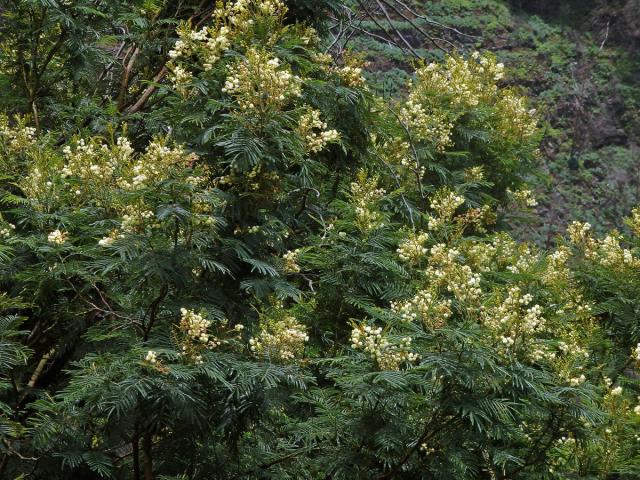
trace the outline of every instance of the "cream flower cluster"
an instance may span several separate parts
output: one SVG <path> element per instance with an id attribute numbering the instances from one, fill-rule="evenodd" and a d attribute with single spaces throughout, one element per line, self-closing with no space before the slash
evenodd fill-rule
<path id="1" fill-rule="evenodd" d="M 180 308 L 181 317 L 179 327 L 182 332 L 187 335 L 190 340 L 196 343 L 198 343 L 208 348 L 215 348 L 221 345 L 221 342 L 215 337 L 211 335 L 207 331 L 211 324 L 211 321 L 205 318 L 204 316 L 186 308 Z"/>
<path id="2" fill-rule="evenodd" d="M 312 153 L 316 153 L 322 150 L 327 144 L 335 142 L 339 139 L 339 133 L 334 129 L 327 129 L 327 123 L 321 119 L 321 111 L 314 109 L 310 109 L 300 117 L 297 130 L 300 135 L 305 141 L 306 150 Z"/>
<path id="3" fill-rule="evenodd" d="M 465 201 L 464 197 L 446 188 L 437 191 L 431 200 L 430 207 L 433 211 L 434 214 L 429 217 L 428 226 L 430 230 L 436 230 L 452 219 L 456 211 Z"/>
<path id="4" fill-rule="evenodd" d="M 485 178 L 484 166 L 474 166 L 464 170 L 464 181 L 471 183 L 475 183 L 482 182 Z"/>
<path id="5" fill-rule="evenodd" d="M 454 104 L 470 107 L 478 105 L 481 100 L 496 94 L 497 88 L 495 82 L 501 80 L 504 74 L 504 65 L 498 62 L 490 54 L 480 55 L 475 51 L 468 60 L 458 56 L 447 56 L 444 63 L 431 63 L 421 68 L 416 71 L 417 81 L 421 88 L 429 92 L 447 95 Z"/>
<path id="6" fill-rule="evenodd" d="M 627 220 L 626 218 L 626 223 L 628 224 L 635 235 L 636 236 L 640 237 L 640 207 L 637 207 L 632 210 L 631 215 Z"/>
<path id="7" fill-rule="evenodd" d="M 446 113 L 435 110 L 429 110 L 417 100 L 410 96 L 400 111 L 400 119 L 405 126 L 410 130 L 412 135 L 416 141 L 427 141 L 432 143 L 437 151 L 444 152 L 447 147 L 453 145 L 451 135 L 454 127 L 452 122 L 448 120 Z"/>
<path id="8" fill-rule="evenodd" d="M 568 226 L 567 231 L 570 241 L 575 245 L 584 249 L 587 256 L 592 256 L 597 244 L 591 235 L 591 225 L 585 222 L 585 223 L 574 221 Z"/>
<path id="9" fill-rule="evenodd" d="M 130 205 L 126 207 L 127 213 L 123 215 L 121 223 L 121 231 L 127 233 L 139 233 L 145 230 L 147 227 L 152 226 L 151 221 L 155 216 L 154 212 L 142 206 Z"/>
<path id="10" fill-rule="evenodd" d="M 363 231 L 370 231 L 383 225 L 382 222 L 382 216 L 375 206 L 378 201 L 387 193 L 383 188 L 378 188 L 378 177 L 368 178 L 365 172 L 361 170 L 358 174 L 356 182 L 352 182 L 350 186 L 350 191 L 351 203 L 355 206 L 356 221 L 359 228 Z"/>
<path id="11" fill-rule="evenodd" d="M 291 72 L 289 68 L 281 64 L 279 59 L 255 48 L 251 48 L 245 53 L 245 58 L 230 66 L 228 75 L 222 91 L 230 95 L 235 99 L 242 110 L 263 113 L 273 109 L 278 110 L 282 108 L 293 100 L 301 95 L 302 80 Z"/>
<path id="12" fill-rule="evenodd" d="M 27 126 L 22 119 L 16 118 L 18 124 L 14 127 L 10 127 L 8 118 L 4 115 L 0 115 L 0 139 L 4 140 L 6 146 L 15 152 L 26 148 L 32 145 L 36 135 L 36 129 L 33 127 Z"/>
<path id="13" fill-rule="evenodd" d="M 534 196 L 532 191 L 528 189 L 522 189 L 514 191 L 507 189 L 507 193 L 512 197 L 514 201 L 520 205 L 528 207 L 534 207 L 538 205 L 538 203 Z"/>
<path id="14" fill-rule="evenodd" d="M 363 75 L 363 71 L 362 67 L 355 65 L 346 65 L 341 67 L 335 68 L 334 71 L 341 79 L 343 83 L 347 86 L 351 88 L 362 88 L 366 86 L 366 81 Z"/>
<path id="15" fill-rule="evenodd" d="M 124 236 L 120 231 L 116 229 L 117 230 L 112 230 L 108 235 L 102 238 L 98 241 L 98 245 L 104 247 L 106 247 L 112 245 L 116 240 L 124 238 Z"/>
<path id="16" fill-rule="evenodd" d="M 296 273 L 300 272 L 300 267 L 297 263 L 297 259 L 299 251 L 295 250 L 293 251 L 288 251 L 283 255 L 284 265 L 284 271 L 287 273 Z"/>
<path id="17" fill-rule="evenodd" d="M 543 315 L 543 308 L 537 304 L 529 306 L 533 300 L 533 296 L 527 293 L 523 294 L 521 288 L 516 285 L 508 289 L 506 297 L 495 305 L 485 308 L 482 313 L 483 323 L 493 331 L 495 336 L 501 339 L 502 343 L 508 347 L 512 346 L 518 337 L 533 338 L 545 328 L 547 322 Z M 537 358 L 549 356 L 543 350 L 533 351 L 533 356 Z"/>
<path id="18" fill-rule="evenodd" d="M 291 361 L 302 356 L 304 351 L 305 345 L 309 338 L 305 327 L 297 321 L 295 317 L 286 314 L 281 320 L 273 320 L 262 324 L 260 333 L 257 337 L 253 337 L 249 340 L 250 350 L 257 355 L 268 355 L 272 361 Z"/>
<path id="19" fill-rule="evenodd" d="M 433 285 L 444 289 L 452 294 L 456 300 L 462 304 L 466 304 L 467 307 L 475 306 L 482 294 L 480 273 L 476 272 L 468 265 L 460 262 L 461 256 L 461 251 L 456 248 L 450 248 L 445 244 L 441 243 L 433 246 L 430 251 L 429 264 L 425 272 L 426 277 Z"/>
<path id="20" fill-rule="evenodd" d="M 188 154 L 181 146 L 173 147 L 167 146 L 164 141 L 157 140 L 150 143 L 143 154 L 136 158 L 132 165 L 125 174 L 120 178 L 118 183 L 121 188 L 128 190 L 135 190 L 145 188 L 165 180 L 169 178 L 173 172 L 183 170 L 191 166 L 197 161 L 198 157 L 194 153 Z M 200 179 L 195 179 L 196 184 Z"/>
<path id="21" fill-rule="evenodd" d="M 170 68 L 169 78 L 175 90 L 179 92 L 182 95 L 186 96 L 189 92 L 189 86 L 193 80 L 193 73 L 186 68 L 181 65 L 175 65 Z"/>
<path id="22" fill-rule="evenodd" d="M 405 262 L 416 263 L 420 261 L 427 254 L 429 250 L 426 246 L 426 243 L 429 237 L 427 233 L 423 232 L 416 232 L 408 235 L 408 237 L 402 242 L 400 244 L 396 251 L 400 259 Z"/>
<path id="23" fill-rule="evenodd" d="M 77 196 L 84 192 L 95 191 L 104 188 L 113 182 L 121 167 L 129 163 L 133 155 L 133 149 L 126 137 L 119 137 L 115 145 L 110 146 L 94 140 L 87 142 L 83 139 L 79 139 L 73 146 L 68 145 L 63 148 L 65 159 L 65 164 L 62 169 L 62 178 L 67 179 L 75 179 L 80 181 L 74 182 L 73 187 Z"/>
<path id="24" fill-rule="evenodd" d="M 599 261 L 602 265 L 610 267 L 623 266 L 635 268 L 640 266 L 640 259 L 634 256 L 631 250 L 624 248 L 620 245 L 621 235 L 614 233 L 606 236 L 599 244 L 598 253 Z"/>
<path id="25" fill-rule="evenodd" d="M 623 238 L 619 232 L 615 231 L 607 235 L 601 240 L 594 238 L 591 234 L 591 226 L 587 223 L 573 222 L 567 229 L 571 242 L 576 246 L 581 249 L 586 258 L 597 262 L 606 267 L 618 269 L 631 268 L 635 269 L 640 267 L 640 258 L 636 257 L 631 249 L 625 248 L 620 244 Z"/>
<path id="26" fill-rule="evenodd" d="M 0 224 L 0 238 L 4 238 L 4 239 L 8 238 L 12 236 L 14 232 L 16 227 L 13 224 L 9 223 L 5 223 L 4 225 Z"/>
<path id="27" fill-rule="evenodd" d="M 409 323 L 421 320 L 426 327 L 431 329 L 440 328 L 445 325 L 447 320 L 452 314 L 451 306 L 452 302 L 450 299 L 438 299 L 436 293 L 425 290 L 419 290 L 412 299 L 404 301 L 391 302 L 391 310 L 398 314 L 403 322 Z"/>
<path id="28" fill-rule="evenodd" d="M 148 363 L 152 365 L 156 365 L 158 361 L 157 356 L 157 352 L 153 351 L 154 350 L 149 350 L 146 354 L 144 360 Z"/>
<path id="29" fill-rule="evenodd" d="M 491 115 L 486 119 L 496 131 L 496 142 L 518 143 L 534 134 L 537 129 L 535 110 L 527 108 L 526 99 L 507 89 L 499 89 L 497 83 L 504 76 L 504 66 L 489 54 L 482 55 L 475 53 L 468 59 L 455 55 L 448 55 L 443 62 L 433 62 L 416 70 L 416 78 L 409 86 L 409 97 L 400 112 L 400 120 L 409 130 L 415 141 L 432 142 L 437 152 L 442 152 L 452 144 L 452 133 L 456 120 L 467 111 L 481 105 L 491 107 Z"/>
<path id="30" fill-rule="evenodd" d="M 56 229 L 48 234 L 47 239 L 49 243 L 56 245 L 60 245 L 64 244 L 67 240 L 68 238 L 68 234 L 58 229 Z"/>
<path id="31" fill-rule="evenodd" d="M 419 355 L 411 351 L 412 338 L 408 337 L 404 337 L 395 343 L 391 343 L 380 327 L 376 328 L 368 325 L 360 325 L 353 328 L 351 336 L 351 346 L 355 349 L 362 350 L 370 356 L 377 364 L 381 370 L 399 370 L 403 364 L 415 362 L 419 359 Z"/>
<path id="32" fill-rule="evenodd" d="M 497 129 L 498 134 L 503 137 L 516 139 L 521 138 L 528 138 L 535 134 L 537 130 L 536 110 L 527 108 L 526 98 L 507 91 L 498 100 L 496 104 L 498 118 Z"/>
<path id="33" fill-rule="evenodd" d="M 178 30 L 179 38 L 169 52 L 170 61 L 169 66 L 171 73 L 170 78 L 178 90 L 185 94 L 185 85 L 190 81 L 193 75 L 185 66 L 177 63 L 190 57 L 196 57 L 200 67 L 205 71 L 211 70 L 231 46 L 235 39 L 252 30 L 258 19 L 269 19 L 277 23 L 281 22 L 287 10 L 286 4 L 278 0 L 238 0 L 231 2 L 219 3 L 212 14 L 213 20 L 212 25 L 204 27 L 199 30 L 194 29 L 188 24 L 183 24 Z"/>
<path id="34" fill-rule="evenodd" d="M 640 362 L 640 343 L 638 343 L 633 352 L 633 357 L 636 361 Z"/>

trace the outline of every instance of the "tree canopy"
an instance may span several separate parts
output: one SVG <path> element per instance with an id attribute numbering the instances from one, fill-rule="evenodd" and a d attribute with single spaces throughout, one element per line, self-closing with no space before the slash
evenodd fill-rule
<path id="1" fill-rule="evenodd" d="M 5 1 L 2 14 L 0 160 L 0 476 L 13 479 L 237 479 L 241 478 L 504 479 L 638 478 L 640 474 L 640 322 L 640 209 L 630 212 L 627 231 L 596 236 L 587 223 L 573 222 L 553 250 L 545 251 L 508 235 L 509 218 L 536 205 L 525 180 L 540 158 L 538 120 L 526 97 L 503 81 L 504 67 L 490 52 L 448 53 L 438 62 L 419 62 L 402 98 L 382 99 L 366 80 L 363 62 L 348 50 L 332 57 L 330 37 L 323 34 L 323 15 L 328 9 L 339 15 L 340 2 L 237 0 L 232 2 L 78 1 Z"/>

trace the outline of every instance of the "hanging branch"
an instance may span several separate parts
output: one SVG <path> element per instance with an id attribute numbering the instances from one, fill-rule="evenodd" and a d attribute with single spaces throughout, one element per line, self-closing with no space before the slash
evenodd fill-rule
<path id="1" fill-rule="evenodd" d="M 445 32 L 451 36 L 477 40 L 481 37 L 465 33 L 453 27 L 445 25 L 417 12 L 401 0 L 358 0 L 355 8 L 343 7 L 342 12 L 337 16 L 328 16 L 335 23 L 329 30 L 334 37 L 326 52 L 333 51 L 335 57 L 339 57 L 342 53 L 347 40 L 356 32 L 360 33 L 397 48 L 417 59 L 423 59 L 417 50 L 418 46 L 407 37 L 407 33 L 402 31 L 397 25 L 398 20 L 406 22 L 411 28 L 412 32 L 416 33 L 435 48 L 446 53 L 457 48 L 454 41 L 433 34 L 425 28 L 425 24 L 436 31 Z M 362 26 L 362 20 L 367 20 L 375 25 L 374 32 Z M 338 27 L 337 34 L 332 32 Z"/>

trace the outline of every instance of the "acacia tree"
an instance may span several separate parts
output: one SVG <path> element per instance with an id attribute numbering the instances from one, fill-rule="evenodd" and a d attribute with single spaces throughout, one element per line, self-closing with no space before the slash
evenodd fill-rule
<path id="1" fill-rule="evenodd" d="M 123 106 L 145 98 L 145 111 L 129 111 L 129 124 L 120 124 L 128 108 L 94 106 L 92 133 L 79 113 L 61 116 L 85 127 L 73 136 L 53 124 L 60 107 L 43 112 L 40 96 L 30 117 L 3 118 L 0 130 L 2 207 L 0 221 L 0 380 L 1 472 L 9 478 L 512 478 L 562 478 L 638 474 L 638 448 L 633 438 L 638 426 L 632 380 L 622 374 L 640 360 L 634 319 L 638 262 L 634 237 L 591 238 L 586 225 L 572 225 L 569 244 L 547 254 L 496 231 L 496 207 L 536 204 L 521 182 L 537 155 L 535 117 L 519 94 L 501 87 L 502 67 L 491 55 L 447 56 L 444 62 L 420 65 L 406 99 L 388 105 L 371 91 L 354 57 L 336 62 L 325 53 L 327 42 L 278 0 L 221 2 L 197 20 L 183 2 L 172 8 L 186 9 L 173 42 L 163 19 L 181 17 L 164 5 L 155 7 L 157 23 L 145 24 L 164 56 L 140 55 L 165 74 L 135 94 L 127 90 Z M 74 103 L 65 89 L 54 103 L 67 108 Z M 79 3 L 48 8 L 77 10 Z M 629 222 L 637 233 L 637 214 Z"/>

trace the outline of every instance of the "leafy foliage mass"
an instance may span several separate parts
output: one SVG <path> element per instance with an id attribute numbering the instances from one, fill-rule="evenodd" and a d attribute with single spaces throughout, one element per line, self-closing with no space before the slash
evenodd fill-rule
<path id="1" fill-rule="evenodd" d="M 537 119 L 526 98 L 502 84 L 503 66 L 491 54 L 446 55 L 441 62 L 419 64 L 405 98 L 387 101 L 372 93 L 356 57 L 331 58 L 321 32 L 322 12 L 340 5 L 262 0 L 219 2 L 212 8 L 187 2 L 18 2 L 4 10 L 6 39 L 0 60 L 2 81 L 12 86 L 0 124 L 0 470 L 3 478 L 235 479 L 240 478 L 510 479 L 637 478 L 640 474 L 640 324 L 640 209 L 630 213 L 627 231 L 598 236 L 587 223 L 572 222 L 554 250 L 548 252 L 513 239 L 501 228 L 506 212 L 537 205 L 523 181 L 539 158 Z"/>

